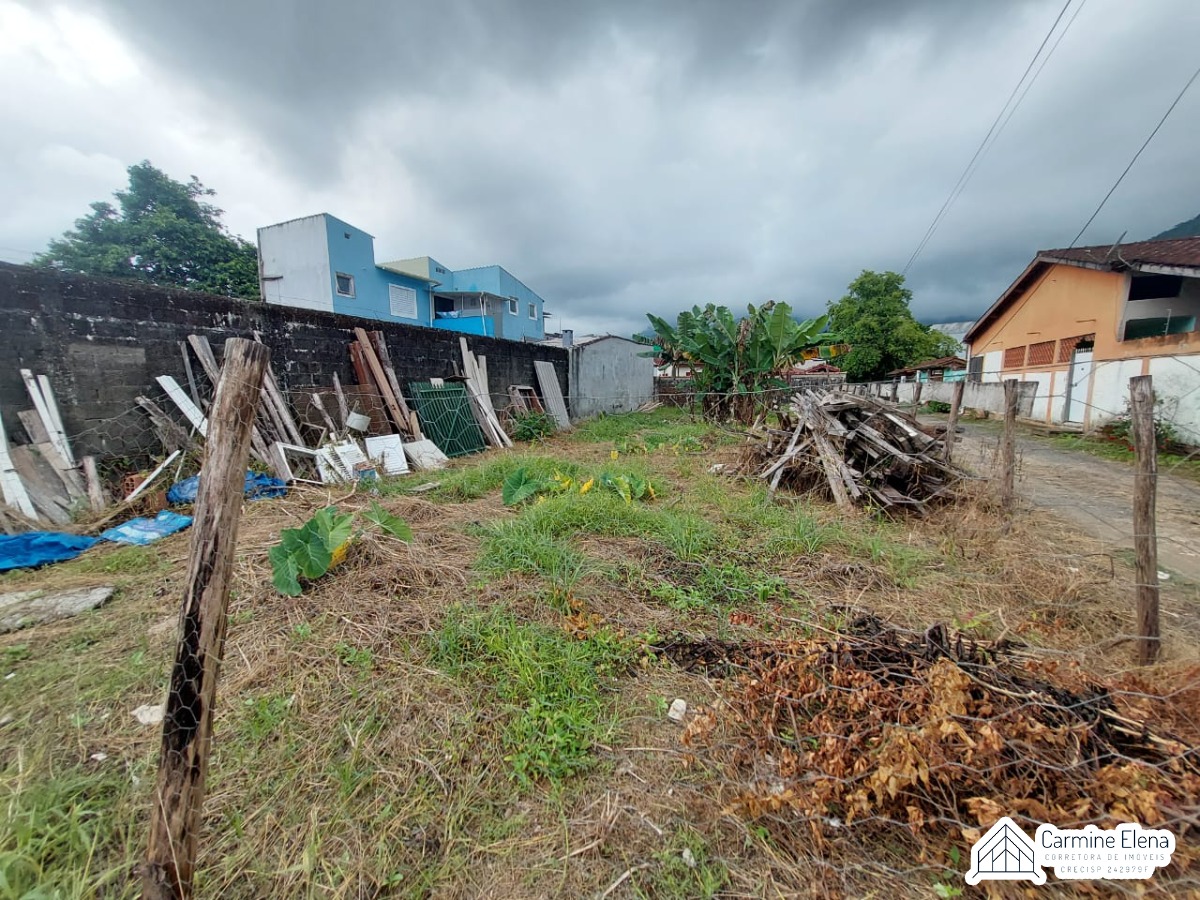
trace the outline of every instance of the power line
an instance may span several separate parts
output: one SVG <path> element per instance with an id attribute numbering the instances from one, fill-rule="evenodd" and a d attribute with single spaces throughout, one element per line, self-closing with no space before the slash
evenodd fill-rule
<path id="1" fill-rule="evenodd" d="M 1086 4 L 1087 0 L 1081 0 L 1049 50 L 1043 57 L 1041 62 L 1022 92 L 1010 109 L 989 143 L 985 146 L 974 167 L 970 168 L 966 178 L 954 194 L 950 204 L 951 208 L 966 189 L 974 175 L 978 171 L 987 155 L 996 144 L 1049 61 Z M 919 250 L 918 254 L 933 236 L 940 225 L 939 221 Z"/>
<path id="2" fill-rule="evenodd" d="M 1200 74 L 1199 66 L 1185 84 L 1162 117 L 1101 201 L 1099 205 L 1072 241 L 1070 247 L 1074 248 L 1079 240 L 1101 211 L 1109 199 L 1132 168 L 1142 153 L 1153 139 L 1191 86 Z"/>
<path id="3" fill-rule="evenodd" d="M 1064 4 L 1020 78 L 998 113 L 994 121 L 923 236 L 904 268 L 902 274 L 906 274 L 931 238 L 950 207 L 961 192 L 972 171 L 1003 117 L 1027 78 L 1073 0 L 1067 0 Z"/>
<path id="4" fill-rule="evenodd" d="M 1088 0 L 1081 0 L 1069 20 L 1040 64 L 1019 98 L 1001 125 L 992 143 L 994 145 L 1017 110 L 1022 103 L 1032 87 L 1072 26 L 1086 4 Z"/>

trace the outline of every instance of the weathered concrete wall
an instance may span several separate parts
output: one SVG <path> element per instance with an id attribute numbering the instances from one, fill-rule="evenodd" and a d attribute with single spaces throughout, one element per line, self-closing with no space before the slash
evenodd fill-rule
<path id="1" fill-rule="evenodd" d="M 1003 383 L 979 383 L 965 382 L 961 409 L 978 413 L 985 412 L 1003 417 L 1005 407 Z M 1018 383 L 1018 417 L 1028 418 L 1032 416 L 1035 400 L 1038 396 L 1038 382 L 1028 381 Z M 951 402 L 954 382 L 921 382 L 921 402 L 936 401 Z M 897 400 L 901 403 L 912 403 L 916 382 L 902 382 L 897 385 Z M 874 382 L 866 386 L 872 395 L 890 399 L 892 382 Z M 853 390 L 856 385 L 848 385 L 847 388 Z"/>
<path id="2" fill-rule="evenodd" d="M 577 420 L 601 413 L 613 413 L 633 410 L 654 397 L 654 360 L 638 355 L 646 351 L 646 346 L 619 338 L 609 338 L 574 347 L 571 351 L 571 381 L 574 393 L 570 398 L 570 411 L 573 419 Z"/>
<path id="3" fill-rule="evenodd" d="M 206 335 L 216 351 L 232 336 L 252 337 L 256 331 L 272 350 L 272 364 L 285 393 L 330 387 L 335 371 L 346 386 L 356 383 L 347 352 L 356 326 L 383 331 L 400 384 L 455 375 L 455 363 L 461 364 L 460 335 L 446 331 L 243 301 L 116 280 L 68 276 L 28 267 L 0 264 L 0 415 L 10 437 L 25 439 L 16 411 L 32 407 L 18 370 L 25 367 L 48 376 L 58 399 L 69 437 L 80 454 L 131 455 L 143 453 L 153 439 L 147 418 L 133 403 L 136 395 L 163 396 L 154 376 L 171 375 L 186 385 L 180 343 L 189 334 Z M 468 336 L 470 349 L 487 358 L 491 394 L 498 409 L 506 404 L 509 384 L 535 384 L 534 360 L 554 362 L 564 396 L 570 394 L 566 350 L 539 345 Z"/>

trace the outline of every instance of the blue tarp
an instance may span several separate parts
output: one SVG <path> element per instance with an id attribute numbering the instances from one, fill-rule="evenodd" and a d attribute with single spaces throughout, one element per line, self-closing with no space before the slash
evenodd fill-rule
<path id="1" fill-rule="evenodd" d="M 51 532 L 28 532 L 10 536 L 0 536 L 0 571 L 35 566 L 72 559 L 99 542 L 98 538 Z"/>
<path id="2" fill-rule="evenodd" d="M 193 522 L 192 517 L 179 514 L 163 509 L 154 519 L 136 518 L 103 532 L 100 537 L 107 540 L 120 543 L 138 545 L 147 545 L 187 527 Z"/>
<path id="3" fill-rule="evenodd" d="M 252 500 L 275 498 L 284 496 L 287 492 L 286 483 L 279 479 L 249 471 L 246 471 L 244 492 L 247 499 Z M 199 475 L 195 475 L 173 485 L 167 492 L 167 501 L 173 504 L 194 503 L 198 494 L 199 482 Z"/>

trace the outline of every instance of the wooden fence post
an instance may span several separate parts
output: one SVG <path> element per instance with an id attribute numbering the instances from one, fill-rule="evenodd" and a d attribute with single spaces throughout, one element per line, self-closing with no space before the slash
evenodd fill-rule
<path id="1" fill-rule="evenodd" d="M 948 464 L 952 459 L 952 450 L 956 437 L 956 432 L 958 419 L 965 386 L 963 381 L 957 381 L 953 383 L 951 400 L 944 445 L 944 459 Z"/>
<path id="2" fill-rule="evenodd" d="M 225 344 L 224 364 L 211 411 L 200 485 L 196 502 L 180 623 L 180 634 L 164 716 L 160 761 L 154 796 L 147 861 L 142 874 L 143 896 L 147 900 L 190 898 L 211 736 L 214 700 L 226 632 L 228 595 L 244 488 L 243 484 L 252 428 L 269 359 L 267 346 L 236 337 Z"/>
<path id="3" fill-rule="evenodd" d="M 1005 513 L 1012 513 L 1015 495 L 1015 432 L 1018 392 L 1018 380 L 1008 378 L 1004 383 L 1004 398 L 1005 402 L 1004 425 L 999 450 L 999 469 L 1001 505 Z"/>
<path id="4" fill-rule="evenodd" d="M 1132 377 L 1130 383 L 1132 433 L 1136 458 L 1136 469 L 1133 493 L 1133 520 L 1136 580 L 1136 601 L 1139 639 L 1137 657 L 1140 665 L 1152 664 L 1159 656 L 1160 646 L 1159 600 L 1160 596 L 1157 561 L 1156 512 L 1157 453 L 1152 375 Z"/>
<path id="5" fill-rule="evenodd" d="M 923 383 L 918 380 L 914 382 L 912 403 L 913 409 L 913 415 L 916 415 L 920 406 L 920 402 L 923 390 Z"/>
<path id="6" fill-rule="evenodd" d="M 890 399 L 892 403 L 898 403 L 898 387 L 899 381 L 897 379 L 892 381 L 891 386 L 891 392 Z"/>

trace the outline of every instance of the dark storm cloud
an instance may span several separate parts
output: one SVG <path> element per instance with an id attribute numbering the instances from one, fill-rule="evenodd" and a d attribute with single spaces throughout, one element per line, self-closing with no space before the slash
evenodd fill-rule
<path id="1" fill-rule="evenodd" d="M 357 2 L 208 0 L 194 4 L 164 3 L 159 0 L 82 0 L 108 16 L 141 52 L 214 94 L 242 114 L 251 127 L 277 130 L 289 159 L 312 175 L 332 163 L 339 142 L 351 137 L 335 128 L 337 118 L 396 96 L 425 95 L 440 103 L 455 104 L 468 87 L 492 80 L 542 87 L 593 54 L 605 57 L 619 37 L 642 43 L 675 60 L 682 89 L 703 90 L 732 83 L 752 83 L 757 74 L 815 82 L 834 77 L 872 42 L 910 33 L 929 43 L 930 50 L 968 27 L 985 33 L 997 20 L 991 0 L 856 0 L 851 3 L 784 0 L 741 4 L 720 0 L 680 0 L 652 5 L 634 0 L 600 3 L 574 3 L 557 0 L 452 0 L 436 3 Z M 1009 4 L 1010 12 L 1025 4 Z"/>
<path id="2" fill-rule="evenodd" d="M 162 150 L 176 178 L 194 172 L 217 189 L 237 231 L 324 209 L 375 233 L 379 259 L 429 252 L 455 267 L 500 261 L 546 297 L 563 324 L 624 331 L 642 328 L 646 309 L 668 314 L 694 303 L 788 300 L 803 314 L 817 314 L 863 269 L 901 269 L 1061 7 L 1063 0 L 878 0 L 738 3 L 689 0 L 659 3 L 450 0 L 442 3 L 210 1 L 188 5 L 142 0 L 72 0 L 64 9 L 88 11 L 111 25 L 143 67 L 147 99 L 110 134 L 82 93 L 76 110 L 22 114 L 21 147 L 48 145 L 27 171 L 49 159 L 89 178 Z M 930 319 L 969 319 L 987 306 L 1039 248 L 1067 244 L 1190 72 L 1200 24 L 1200 4 L 1177 0 L 1130 8 L 1123 0 L 1088 0 L 1072 30 L 910 273 L 917 312 Z M 1194 214 L 1200 204 L 1200 173 L 1191 162 L 1200 132 L 1200 90 L 1183 103 L 1084 241 L 1142 238 Z M 62 230 L 93 199 L 55 188 Z M 75 89 L 66 82 L 44 105 L 69 104 Z M 0 221 L 0 243 L 17 229 Z"/>

